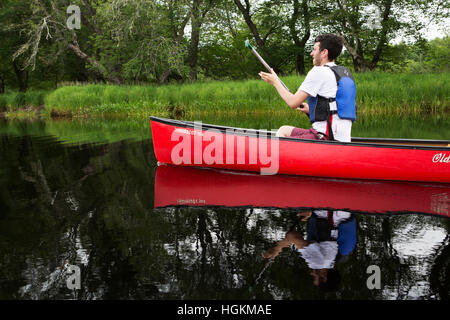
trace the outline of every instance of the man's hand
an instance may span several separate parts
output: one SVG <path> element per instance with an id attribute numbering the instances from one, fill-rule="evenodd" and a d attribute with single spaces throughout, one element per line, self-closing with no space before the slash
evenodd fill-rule
<path id="1" fill-rule="evenodd" d="M 311 216 L 312 215 L 312 211 L 307 211 L 303 212 L 297 213 L 297 215 L 300 219 L 302 217 L 304 218 L 300 221 L 304 222 L 308 220 Z"/>
<path id="2" fill-rule="evenodd" d="M 279 254 L 280 250 L 277 250 L 276 246 L 267 250 L 262 253 L 263 258 L 268 259 L 275 259 L 275 257 Z"/>
<path id="3" fill-rule="evenodd" d="M 306 114 L 309 114 L 309 105 L 307 103 L 303 103 L 298 107 L 296 109 Z"/>
<path id="4" fill-rule="evenodd" d="M 276 73 L 271 68 L 271 73 L 261 72 L 259 74 L 261 78 L 261 79 L 270 84 L 273 85 L 278 81 L 278 77 Z"/>
<path id="5" fill-rule="evenodd" d="M 292 94 L 283 84 L 272 68 L 270 73 L 260 72 L 259 74 L 260 78 L 269 84 L 274 86 L 280 96 L 286 103 L 289 107 L 293 109 L 297 109 L 305 113 L 305 114 L 309 114 L 309 109 L 308 105 L 304 102 L 310 95 L 302 90 L 298 89 L 296 93 Z"/>

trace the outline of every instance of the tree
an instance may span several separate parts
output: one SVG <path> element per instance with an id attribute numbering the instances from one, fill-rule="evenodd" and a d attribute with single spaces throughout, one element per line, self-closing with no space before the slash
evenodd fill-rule
<path id="1" fill-rule="evenodd" d="M 109 53 L 102 56 L 105 65 L 114 65 L 116 60 L 119 66 L 116 71 L 123 76 L 125 80 L 138 81 L 151 81 L 155 80 L 159 83 L 166 83 L 170 77 L 182 79 L 187 71 L 184 60 L 186 56 L 186 42 L 184 38 L 184 30 L 191 17 L 188 0 L 167 0 L 163 1 L 147 0 L 132 0 L 125 2 L 118 0 L 114 0 L 102 3 L 98 10 L 101 23 L 108 32 L 106 34 L 98 35 L 93 40 L 94 47 L 100 51 L 108 49 Z"/>
<path id="2" fill-rule="evenodd" d="M 66 10 L 70 5 L 76 4 L 88 9 L 87 12 L 95 12 L 96 0 L 85 0 L 81 1 L 67 0 L 46 0 L 42 1 L 34 0 L 30 4 L 33 11 L 28 24 L 23 30 L 27 36 L 26 42 L 14 53 L 13 58 L 15 61 L 18 57 L 27 56 L 23 68 L 31 67 L 33 70 L 36 64 L 36 60 L 43 38 L 47 40 L 53 39 L 61 45 L 61 50 L 58 51 L 57 56 L 65 50 L 71 50 L 80 58 L 84 60 L 94 67 L 96 71 L 100 73 L 104 79 L 116 84 L 120 83 L 120 80 L 109 72 L 94 56 L 85 50 L 79 42 L 77 32 L 67 28 L 67 17 Z M 86 26 L 95 26 L 95 13 L 94 15 L 85 17 Z M 97 32 L 101 29 L 98 25 Z"/>
<path id="3" fill-rule="evenodd" d="M 243 20 L 240 12 L 233 2 L 229 1 L 222 1 L 211 11 L 204 23 L 204 29 L 202 32 L 202 42 L 199 48 L 199 64 L 205 77 L 215 79 L 238 79 L 247 78 L 252 75 L 256 75 L 261 69 L 261 65 L 244 45 L 245 40 L 251 37 L 248 27 Z"/>
<path id="4" fill-rule="evenodd" d="M 198 51 L 200 37 L 201 27 L 208 13 L 218 2 L 218 0 L 192 0 L 191 21 L 191 40 L 189 48 L 188 62 L 190 67 L 189 80 L 197 80 Z"/>
<path id="5" fill-rule="evenodd" d="M 0 31 L 0 36 L 2 40 L 2 46 L 0 50 L 0 92 L 4 94 L 7 81 L 12 82 L 13 75 L 17 81 L 17 86 L 21 92 L 27 91 L 29 73 L 24 66 L 25 61 L 22 59 L 12 59 L 13 53 L 20 45 L 24 39 L 20 32 L 20 28 L 24 25 L 31 13 L 28 3 L 25 1 L 13 1 L 10 0 L 0 3 L 0 19 L 4 27 Z"/>
<path id="6" fill-rule="evenodd" d="M 183 52 L 183 55 L 180 55 L 180 59 L 184 57 L 184 50 L 185 46 L 184 43 L 185 39 L 184 38 L 185 30 L 186 26 L 191 19 L 191 13 L 192 7 L 189 6 L 189 0 L 166 0 L 162 9 L 169 22 L 168 28 L 169 28 L 173 43 L 175 48 L 184 48 L 178 52 Z M 175 78 L 183 78 L 180 76 L 181 68 L 175 68 L 177 72 L 174 72 L 173 68 L 168 66 L 161 76 L 159 80 L 160 83 L 165 83 L 169 79 L 171 75 Z"/>
<path id="7" fill-rule="evenodd" d="M 428 43 L 428 51 L 425 60 L 425 64 L 431 72 L 450 72 L 450 36 L 447 36 L 441 39 L 438 38 L 433 40 Z"/>
<path id="8" fill-rule="evenodd" d="M 430 21 L 435 21 L 449 12 L 444 10 L 442 13 L 435 13 L 431 14 L 435 7 L 441 0 L 428 1 L 422 0 L 336 0 L 329 4 L 327 8 L 328 12 L 323 20 L 323 24 L 327 26 L 333 32 L 341 34 L 344 40 L 344 45 L 351 55 L 353 60 L 354 67 L 356 71 L 365 71 L 374 70 L 382 57 L 383 53 L 390 41 L 402 34 L 420 36 L 420 30 Z M 419 19 L 422 16 L 429 16 L 429 21 Z M 444 4 L 448 9 L 448 4 Z"/>
<path id="9" fill-rule="evenodd" d="M 257 6 L 256 10 L 252 11 L 250 0 L 244 0 L 244 4 L 239 0 L 234 0 L 235 3 L 242 15 L 254 39 L 261 54 L 266 58 L 269 65 L 271 65 L 275 72 L 280 72 L 280 61 L 274 58 L 269 49 L 269 37 L 272 35 L 282 27 L 282 20 L 279 19 L 279 15 L 272 14 L 272 10 L 279 10 L 281 6 L 274 7 L 274 3 L 265 2 Z M 258 15 L 256 13 L 259 9 L 261 12 L 261 20 L 260 27 L 257 26 Z"/>
<path id="10" fill-rule="evenodd" d="M 292 0 L 293 10 L 288 22 L 291 37 L 295 45 L 295 54 L 296 70 L 298 74 L 305 74 L 305 66 L 304 62 L 305 50 L 305 46 L 310 37 L 311 29 L 311 20 L 309 7 L 308 0 L 301 0 L 301 4 L 298 0 Z M 297 28 L 297 24 L 300 24 L 300 26 L 303 31 L 302 34 Z"/>

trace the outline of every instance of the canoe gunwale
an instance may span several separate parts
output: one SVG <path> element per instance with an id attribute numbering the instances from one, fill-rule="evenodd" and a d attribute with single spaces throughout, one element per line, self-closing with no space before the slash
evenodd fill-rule
<path id="1" fill-rule="evenodd" d="M 314 143 L 345 146 L 371 147 L 397 149 L 422 150 L 450 151 L 450 140 L 438 140 L 416 139 L 375 138 L 369 138 L 353 137 L 351 142 L 330 141 L 324 140 L 319 140 L 301 139 L 286 137 L 276 137 L 281 141 L 290 141 L 300 143 Z M 271 131 L 240 128 L 200 123 L 202 124 L 202 130 L 215 129 L 213 130 L 218 130 L 225 134 L 230 134 L 242 136 L 255 137 L 259 138 L 262 134 L 264 138 L 270 139 L 275 136 L 275 132 Z M 178 120 L 150 116 L 150 120 L 173 126 L 194 129 L 194 122 L 190 121 Z M 442 144 L 447 144 L 447 146 L 425 146 L 419 144 L 427 144 L 425 143 Z M 368 141 L 370 142 L 357 142 L 362 140 Z M 420 145 L 412 145 L 415 143 Z"/>

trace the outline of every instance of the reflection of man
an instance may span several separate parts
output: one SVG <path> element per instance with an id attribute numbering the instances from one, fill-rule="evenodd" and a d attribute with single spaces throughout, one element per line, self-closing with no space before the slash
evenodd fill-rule
<path id="1" fill-rule="evenodd" d="M 326 290 L 336 290 L 339 284 L 340 278 L 338 271 L 334 268 L 336 260 L 343 261 L 353 250 L 356 244 L 356 222 L 355 218 L 351 213 L 343 211 L 335 211 L 316 210 L 297 214 L 299 217 L 303 217 L 302 222 L 310 219 L 308 230 L 307 239 L 304 240 L 302 234 L 295 231 L 291 231 L 287 233 L 285 238 L 278 242 L 275 247 L 266 250 L 263 254 L 264 258 L 274 258 L 286 247 L 293 244 L 297 251 L 302 255 L 311 271 L 314 285 Z"/>

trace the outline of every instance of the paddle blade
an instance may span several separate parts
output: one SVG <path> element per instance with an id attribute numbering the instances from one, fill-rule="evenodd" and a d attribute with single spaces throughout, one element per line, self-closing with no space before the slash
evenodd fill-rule
<path id="1" fill-rule="evenodd" d="M 247 39 L 245 42 L 245 47 L 250 49 L 251 51 L 253 49 L 251 45 L 249 40 Z"/>

